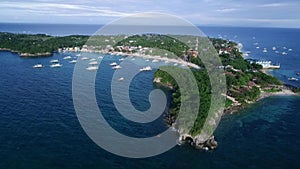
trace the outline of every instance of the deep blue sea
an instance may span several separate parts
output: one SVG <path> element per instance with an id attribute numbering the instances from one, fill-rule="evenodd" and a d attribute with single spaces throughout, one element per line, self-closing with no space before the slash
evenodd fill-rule
<path id="1" fill-rule="evenodd" d="M 117 156 L 110 153 L 97 146 L 85 133 L 80 125 L 75 112 L 72 97 L 72 77 L 74 66 L 61 58 L 68 55 L 75 57 L 75 53 L 56 54 L 52 57 L 31 59 L 23 58 L 9 52 L 0 52 L 0 168 L 7 169 L 81 169 L 114 169 L 133 169 L 137 168 L 150 169 L 187 169 L 191 168 L 216 169 L 225 168 L 242 169 L 296 169 L 300 167 L 300 131 L 300 97 L 273 97 L 265 99 L 255 104 L 248 109 L 233 115 L 225 115 L 215 133 L 219 146 L 217 150 L 210 152 L 199 151 L 189 146 L 177 146 L 165 153 L 158 156 L 144 159 L 131 159 Z M 289 84 L 300 86 L 299 82 L 292 82 L 287 80 L 288 77 L 297 77 L 295 73 L 300 71 L 300 50 L 297 46 L 300 42 L 300 29 L 277 29 L 267 28 L 201 27 L 202 31 L 208 35 L 214 37 L 220 36 L 243 43 L 245 51 L 251 51 L 249 57 L 268 60 L 281 64 L 282 68 L 271 73 Z M 97 101 L 103 103 L 101 107 L 104 115 L 118 131 L 139 137 L 157 134 L 166 128 L 162 118 L 157 119 L 151 126 L 137 125 L 122 121 L 117 113 L 111 100 L 110 91 L 111 76 L 114 72 L 108 64 L 112 62 L 118 62 L 119 57 L 106 55 L 103 59 L 98 72 L 96 82 L 96 89 Z M 0 32 L 31 33 L 46 33 L 51 35 L 90 34 L 94 33 L 99 27 L 95 25 L 50 25 L 28 24 L 0 24 Z M 140 110 L 145 110 L 149 108 L 148 95 L 155 87 L 152 83 L 154 71 L 140 73 L 133 81 L 130 86 L 130 95 L 133 105 Z M 59 59 L 63 66 L 57 69 L 48 67 L 51 59 Z M 32 66 L 40 62 L 46 66 L 41 69 L 33 69 Z M 277 54 L 272 49 L 273 45 L 281 52 L 286 51 L 288 55 Z M 267 54 L 262 52 L 263 48 L 268 48 Z M 258 43 L 260 49 L 256 49 L 254 43 Z M 141 58 L 135 62 L 144 62 Z"/>

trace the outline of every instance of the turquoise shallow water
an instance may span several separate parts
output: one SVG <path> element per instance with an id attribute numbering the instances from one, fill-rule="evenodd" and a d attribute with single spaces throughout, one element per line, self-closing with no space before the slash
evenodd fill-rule
<path id="1" fill-rule="evenodd" d="M 208 168 L 217 169 L 222 168 L 277 169 L 286 168 L 291 169 L 300 167 L 299 156 L 300 158 L 300 131 L 300 97 L 273 97 L 262 100 L 249 108 L 234 115 L 225 115 L 215 133 L 219 146 L 217 150 L 212 152 L 205 152 L 194 149 L 188 146 L 178 146 L 159 156 L 143 159 L 130 159 L 116 156 L 104 150 L 91 141 L 80 126 L 74 110 L 72 98 L 72 73 L 75 66 L 60 58 L 68 54 L 56 54 L 51 58 L 23 59 L 14 54 L 7 52 L 0 52 L 0 164 L 0 168 L 11 169 L 43 168 L 48 169 L 69 169 L 80 168 L 84 169 L 113 168 L 150 168 L 172 168 L 176 169 L 193 168 Z M 109 93 L 110 76 L 114 72 L 108 64 L 119 59 L 115 57 L 106 56 L 101 67 L 102 74 L 97 75 L 96 92 L 98 102 L 102 103 L 103 114 L 117 130 L 131 136 L 142 137 L 155 135 L 166 128 L 161 117 L 150 125 L 139 125 L 122 119 L 113 107 Z M 267 41 L 271 47 L 274 42 L 280 42 L 289 47 L 293 45 L 295 39 L 284 41 L 278 40 L 285 36 L 274 36 L 275 40 L 270 38 L 272 33 L 281 31 L 277 29 L 272 30 L 268 37 L 265 33 L 270 31 L 263 29 L 254 29 L 215 28 L 207 30 L 215 33 L 219 32 L 233 38 L 237 33 L 237 39 L 245 44 L 245 50 L 251 50 L 254 35 L 262 41 Z M 146 72 L 136 77 L 131 85 L 130 96 L 135 107 L 141 110 L 149 109 L 148 94 L 154 88 L 152 82 L 153 72 Z M 274 57 L 267 55 L 272 59 L 276 58 L 284 60 L 284 69 L 277 72 L 281 74 L 292 74 L 290 70 L 296 71 L 300 68 L 296 66 L 299 61 L 297 48 L 293 46 L 294 52 L 287 56 L 295 59 L 284 59 L 279 56 Z M 48 67 L 50 59 L 61 59 L 63 67 L 59 69 L 52 69 Z M 32 66 L 37 63 L 42 63 L 47 66 L 42 69 L 33 69 Z M 291 39 L 296 32 L 289 29 L 282 32 L 293 31 L 287 36 Z"/>

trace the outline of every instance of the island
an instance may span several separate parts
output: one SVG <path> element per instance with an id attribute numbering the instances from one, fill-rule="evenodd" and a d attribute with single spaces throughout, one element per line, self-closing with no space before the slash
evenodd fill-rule
<path id="1" fill-rule="evenodd" d="M 127 56 L 137 56 L 149 58 L 165 60 L 172 60 L 177 63 L 181 63 L 190 68 L 196 80 L 199 91 L 198 92 L 201 99 L 196 120 L 191 130 L 187 131 L 182 130 L 176 126 L 176 121 L 180 109 L 181 101 L 181 93 L 178 85 L 173 77 L 161 69 L 157 70 L 154 75 L 154 84 L 162 87 L 166 87 L 172 92 L 170 107 L 168 112 L 165 117 L 166 124 L 176 129 L 180 133 L 180 142 L 187 142 L 196 147 L 202 149 L 214 149 L 219 145 L 212 134 L 206 141 L 199 141 L 198 137 L 201 132 L 211 104 L 212 88 L 209 76 L 205 65 L 201 59 L 201 53 L 204 49 L 200 50 L 197 45 L 193 48 L 177 39 L 189 39 L 187 42 L 199 44 L 203 42 L 203 39 L 193 36 L 178 35 L 174 36 L 151 34 L 134 35 L 130 36 L 124 35 L 116 35 L 112 36 L 106 35 L 99 35 L 91 37 L 87 36 L 76 35 L 61 37 L 52 36 L 41 34 L 32 35 L 24 34 L 0 33 L 0 49 L 17 53 L 22 57 L 39 57 L 50 56 L 55 52 L 96 52 Z M 295 95 L 300 89 L 296 87 L 285 85 L 275 77 L 269 75 L 262 65 L 255 62 L 251 62 L 243 57 L 240 45 L 234 42 L 222 39 L 209 38 L 211 44 L 220 58 L 222 65 L 216 68 L 224 70 L 226 79 L 227 93 L 225 93 L 226 100 L 225 107 L 225 113 L 232 113 L 245 108 L 263 98 L 274 95 Z M 186 67 L 172 66 L 166 66 L 162 69 L 171 69 L 179 74 L 188 70 Z"/>

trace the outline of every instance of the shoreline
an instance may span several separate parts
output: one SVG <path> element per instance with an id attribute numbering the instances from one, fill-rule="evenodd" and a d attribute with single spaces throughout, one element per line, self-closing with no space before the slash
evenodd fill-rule
<path id="1" fill-rule="evenodd" d="M 190 62 L 187 62 L 179 58 L 180 57 L 174 58 L 163 57 L 156 55 L 147 55 L 140 53 L 130 53 L 114 52 L 101 52 L 102 54 L 106 54 L 118 56 L 129 57 L 137 57 L 146 59 L 150 59 L 162 61 L 168 62 L 175 63 L 186 66 L 191 67 L 197 69 L 201 69 L 201 67 L 197 65 Z"/>
<path id="2" fill-rule="evenodd" d="M 48 57 L 53 55 L 53 52 L 36 53 L 32 54 L 34 53 L 22 53 L 19 51 L 12 50 L 8 48 L 0 48 L 0 51 L 6 52 L 5 51 L 18 54 L 20 58 L 21 57 L 34 57 L 32 58 L 37 57 Z"/>

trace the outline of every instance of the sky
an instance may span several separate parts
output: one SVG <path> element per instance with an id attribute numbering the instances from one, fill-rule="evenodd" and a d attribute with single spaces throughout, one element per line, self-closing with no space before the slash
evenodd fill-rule
<path id="1" fill-rule="evenodd" d="M 196 25 L 229 26 L 264 27 L 275 27 L 300 28 L 300 0 L 287 0 L 283 1 L 273 0 L 232 0 L 73 0 L 69 1 L 63 0 L 9 0 L 0 0 L 0 23 L 53 23 L 76 24 L 106 24 L 123 17 L 142 12 L 158 12 L 170 14 L 178 16 Z"/>

